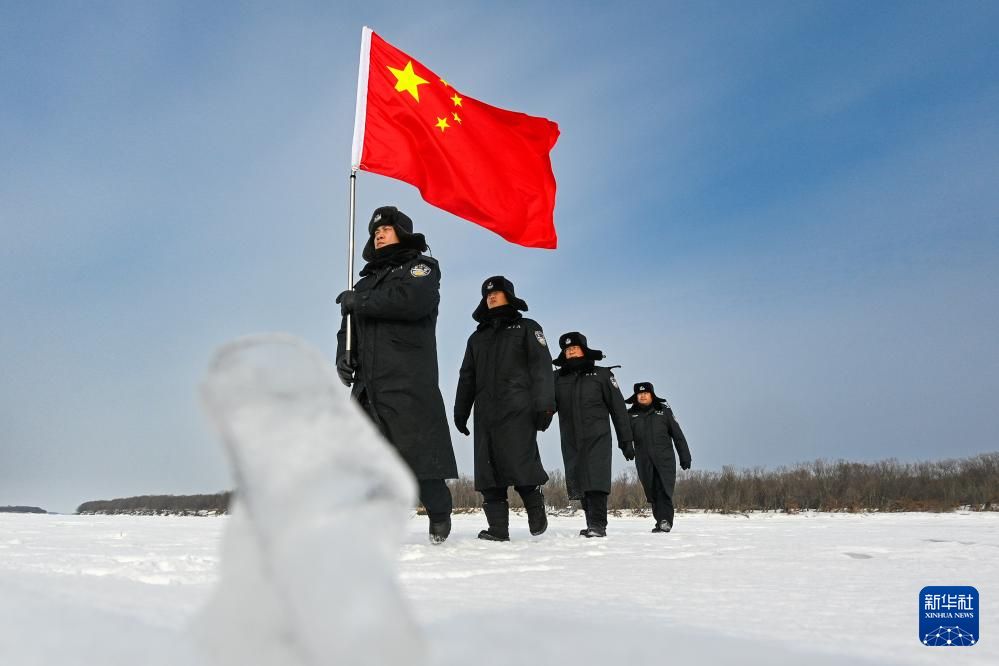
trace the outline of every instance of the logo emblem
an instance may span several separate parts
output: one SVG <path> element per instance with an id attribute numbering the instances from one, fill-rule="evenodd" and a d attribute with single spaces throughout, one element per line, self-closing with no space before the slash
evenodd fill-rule
<path id="1" fill-rule="evenodd" d="M 566 337 L 564 340 L 564 345 L 568 346 L 570 344 L 571 340 L 571 338 L 570 337 Z"/>
<path id="2" fill-rule="evenodd" d="M 379 222 L 382 218 L 382 214 L 378 213 L 373 217 L 372 222 L 375 223 Z"/>
<path id="3" fill-rule="evenodd" d="M 646 386 L 643 385 L 639 387 L 639 392 L 647 392 L 648 390 Z"/>
<path id="4" fill-rule="evenodd" d="M 488 290 L 492 290 L 494 286 L 492 282 L 491 281 L 486 284 L 486 289 Z"/>
<path id="5" fill-rule="evenodd" d="M 927 586 L 919 592 L 919 637 L 923 645 L 933 647 L 966 647 L 975 645 L 979 640 L 979 620 L 980 596 L 976 588 L 968 586 Z"/>
<path id="6" fill-rule="evenodd" d="M 431 267 L 423 263 L 421 263 L 414 266 L 410 269 L 410 274 L 414 277 L 420 278 L 425 277 L 431 273 Z"/>
<path id="7" fill-rule="evenodd" d="M 543 346 L 547 346 L 547 343 L 542 331 L 536 330 L 534 334 L 539 343 Z"/>

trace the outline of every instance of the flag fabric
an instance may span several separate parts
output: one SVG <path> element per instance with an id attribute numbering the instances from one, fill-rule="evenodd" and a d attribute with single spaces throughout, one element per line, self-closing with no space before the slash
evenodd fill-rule
<path id="1" fill-rule="evenodd" d="M 495 107 L 473 99 L 365 26 L 363 31 L 351 167 L 402 180 L 418 188 L 426 202 L 495 232 L 512 243 L 531 247 L 556 248 L 557 240 L 553 219 L 556 185 L 549 154 L 559 135 L 558 125 L 553 121 Z"/>

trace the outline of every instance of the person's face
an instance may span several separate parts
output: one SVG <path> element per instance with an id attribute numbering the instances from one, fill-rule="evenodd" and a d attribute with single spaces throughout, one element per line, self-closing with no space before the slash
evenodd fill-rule
<path id="1" fill-rule="evenodd" d="M 509 302 L 505 291 L 500 290 L 496 290 L 487 293 L 486 298 L 486 304 L 489 309 L 509 304 Z"/>
<path id="2" fill-rule="evenodd" d="M 636 398 L 639 404 L 643 406 L 649 406 L 653 401 L 653 397 L 651 393 L 646 391 L 647 392 L 640 392 L 636 394 Z"/>
<path id="3" fill-rule="evenodd" d="M 399 243 L 399 239 L 395 229 L 392 225 L 381 225 L 375 229 L 374 240 L 374 245 L 375 249 L 379 249 L 391 245 Z"/>
<path id="4" fill-rule="evenodd" d="M 579 345 L 572 345 L 565 348 L 565 355 L 567 359 L 578 358 L 582 358 L 584 355 L 583 348 Z"/>

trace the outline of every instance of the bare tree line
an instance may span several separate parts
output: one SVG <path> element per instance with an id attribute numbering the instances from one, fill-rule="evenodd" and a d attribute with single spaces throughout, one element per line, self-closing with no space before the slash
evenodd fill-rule
<path id="1" fill-rule="evenodd" d="M 963 459 L 908 463 L 892 459 L 868 463 L 821 460 L 768 470 L 764 468 L 738 469 L 728 466 L 719 471 L 679 471 L 674 498 L 678 510 L 703 510 L 717 512 L 775 511 L 794 512 L 805 510 L 830 511 L 949 511 L 964 507 L 974 510 L 999 510 L 999 455 L 998 451 Z M 645 510 L 648 506 L 643 489 L 633 468 L 613 480 L 608 505 L 611 510 Z M 547 506 L 553 510 L 569 510 L 579 506 L 567 498 L 563 472 L 555 469 L 544 489 Z M 475 492 L 472 479 L 463 477 L 450 483 L 456 509 L 471 509 L 481 506 L 481 496 Z M 511 507 L 522 508 L 519 496 L 510 490 Z"/>
<path id="2" fill-rule="evenodd" d="M 24 506 L 2 506 L 0 509 L 0 513 L 37 513 L 41 514 L 48 513 L 43 509 L 38 507 Z"/>
<path id="3" fill-rule="evenodd" d="M 227 513 L 232 494 L 231 490 L 213 494 L 185 495 L 147 495 L 109 500 L 88 501 L 77 507 L 77 514 L 125 514 L 148 515 L 209 515 Z"/>
<path id="4" fill-rule="evenodd" d="M 868 463 L 820 460 L 772 469 L 761 468 L 742 469 L 726 466 L 720 471 L 679 471 L 674 498 L 678 510 L 701 510 L 718 512 L 778 511 L 791 513 L 804 510 L 833 511 L 949 511 L 964 507 L 974 510 L 999 510 L 999 451 L 962 459 L 907 463 L 892 459 Z M 228 512 L 232 491 L 201 495 L 155 495 L 86 502 L 78 507 L 77 514 L 178 514 L 209 515 Z M 613 480 L 608 504 L 610 509 L 640 511 L 648 508 L 644 492 L 633 468 Z M 566 511 L 578 508 L 578 503 L 568 499 L 563 471 L 553 470 L 544 489 L 546 504 L 551 511 Z M 456 511 L 480 509 L 482 499 L 470 477 L 464 476 L 449 482 Z M 510 502 L 512 508 L 522 508 L 521 497 L 511 489 Z"/>

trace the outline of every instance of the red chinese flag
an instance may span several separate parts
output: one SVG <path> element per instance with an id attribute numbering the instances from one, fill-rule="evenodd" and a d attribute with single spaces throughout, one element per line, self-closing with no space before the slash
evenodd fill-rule
<path id="1" fill-rule="evenodd" d="M 557 240 L 553 220 L 556 186 L 549 154 L 560 133 L 556 122 L 494 107 L 471 98 L 366 27 L 363 31 L 352 159 L 353 168 L 392 177 L 417 186 L 426 202 L 495 232 L 510 242 L 529 247 L 556 248 Z"/>

